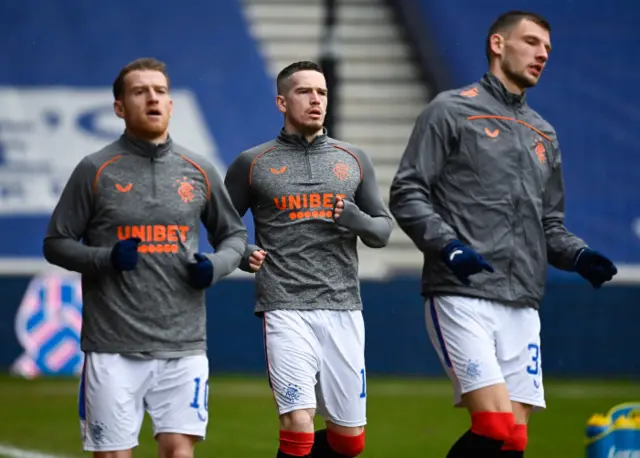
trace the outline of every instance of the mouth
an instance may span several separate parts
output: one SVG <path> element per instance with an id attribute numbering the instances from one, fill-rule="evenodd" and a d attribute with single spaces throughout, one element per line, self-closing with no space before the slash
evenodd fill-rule
<path id="1" fill-rule="evenodd" d="M 533 64 L 528 67 L 529 71 L 535 75 L 533 76 L 538 76 L 541 74 L 543 67 L 541 64 Z"/>
<path id="2" fill-rule="evenodd" d="M 161 111 L 157 109 L 151 109 L 146 112 L 147 117 L 156 118 L 160 118 L 162 115 Z"/>
<path id="3" fill-rule="evenodd" d="M 307 113 L 313 117 L 321 117 L 322 115 L 322 111 L 319 109 L 312 109 Z"/>

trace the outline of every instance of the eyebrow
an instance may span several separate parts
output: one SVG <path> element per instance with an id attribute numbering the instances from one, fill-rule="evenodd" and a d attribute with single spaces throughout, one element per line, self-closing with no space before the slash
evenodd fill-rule
<path id="1" fill-rule="evenodd" d="M 131 85 L 131 89 L 141 89 L 149 87 L 158 88 L 168 89 L 168 86 L 165 84 L 136 84 L 132 86 Z"/>
<path id="2" fill-rule="evenodd" d="M 295 88 L 296 91 L 305 90 L 312 90 L 314 89 L 323 92 L 327 92 L 328 90 L 327 88 L 317 87 L 303 86 L 302 86 Z"/>

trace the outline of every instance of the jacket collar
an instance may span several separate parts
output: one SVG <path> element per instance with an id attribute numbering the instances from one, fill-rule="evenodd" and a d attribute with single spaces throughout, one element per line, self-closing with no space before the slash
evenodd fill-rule
<path id="1" fill-rule="evenodd" d="M 509 106 L 520 108 L 526 104 L 526 93 L 520 94 L 515 94 L 507 90 L 503 83 L 493 74 L 489 72 L 485 73 L 480 82 L 481 86 L 499 100 Z"/>
<path id="2" fill-rule="evenodd" d="M 285 145 L 296 146 L 301 147 L 307 149 L 307 148 L 316 147 L 326 143 L 328 138 L 327 133 L 327 129 L 323 127 L 322 133 L 318 135 L 310 142 L 303 136 L 299 134 L 294 134 L 288 133 L 282 128 L 277 138 L 278 142 Z"/>
<path id="3" fill-rule="evenodd" d="M 133 137 L 132 135 L 125 131 L 121 136 L 119 142 L 126 150 L 138 155 L 150 158 L 159 158 L 169 153 L 172 148 L 173 142 L 170 136 L 168 136 L 166 141 L 160 144 L 151 143 L 151 142 Z"/>

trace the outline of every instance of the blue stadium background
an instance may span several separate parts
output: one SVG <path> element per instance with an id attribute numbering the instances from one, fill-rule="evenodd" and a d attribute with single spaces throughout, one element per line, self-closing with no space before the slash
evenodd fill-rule
<path id="1" fill-rule="evenodd" d="M 152 55 L 169 62 L 173 88 L 187 90 L 194 94 L 208 134 L 214 141 L 213 153 L 224 168 L 241 150 L 274 137 L 282 123 L 273 105 L 274 85 L 236 1 L 198 2 L 198 8 L 184 8 L 182 3 L 165 0 L 129 4 L 125 1 L 90 2 L 67 0 L 65 8 L 35 0 L 8 1 L 0 5 L 0 41 L 3 45 L 0 88 L 18 90 L 45 88 L 55 90 L 109 88 L 119 67 L 136 57 Z M 638 59 L 640 7 L 629 0 L 619 2 L 538 0 L 534 8 L 552 22 L 554 52 L 540 85 L 528 95 L 530 103 L 557 128 L 564 155 L 568 226 L 621 265 L 640 265 L 640 150 L 637 145 L 640 122 L 640 92 L 636 89 L 640 67 Z M 577 277 L 552 271 L 542 313 L 546 375 L 640 376 L 640 355 L 635 351 L 640 320 L 640 287 L 634 282 L 609 286 L 596 293 Z M 489 24 L 504 8 L 529 7 L 528 2 L 403 0 L 399 2 L 420 54 L 432 60 L 442 88 L 459 86 L 479 78 L 485 70 L 484 37 Z M 417 275 L 380 281 L 362 280 L 368 330 L 369 373 L 442 374 L 427 340 Z M 232 279 L 215 286 L 209 293 L 209 326 L 211 367 L 215 372 L 262 372 L 264 365 L 260 322 L 252 316 L 253 288 L 250 279 Z M 69 122 L 75 135 L 105 138 L 118 133 L 105 128 L 101 116 L 109 110 L 110 98 L 103 103 L 89 107 L 74 119 L 64 119 L 64 102 L 46 107 L 43 112 L 21 112 L 15 104 L 0 106 L 0 199 L 8 200 L 38 183 L 27 179 L 9 184 L 9 150 L 32 133 L 18 132 L 25 117 L 40 134 Z M 0 213 L 0 259 L 39 259 L 48 214 L 12 208 Z M 15 335 L 15 316 L 32 276 L 19 274 L 0 277 L 0 368 L 8 368 L 23 350 Z M 46 148 L 46 141 L 38 151 L 49 162 L 62 152 Z"/>

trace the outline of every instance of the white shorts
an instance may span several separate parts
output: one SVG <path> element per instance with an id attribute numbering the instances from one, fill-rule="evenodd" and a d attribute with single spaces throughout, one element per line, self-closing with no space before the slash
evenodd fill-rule
<path id="1" fill-rule="evenodd" d="M 546 407 L 543 388 L 540 343 L 540 321 L 538 311 L 531 308 L 513 308 L 495 302 L 474 298 L 458 296 L 438 296 L 426 301 L 426 320 L 429 336 L 447 374 L 454 383 L 454 401 L 457 406 L 461 406 L 461 395 L 494 384 L 505 383 L 512 401 L 531 405 L 537 409 Z"/>
<path id="2" fill-rule="evenodd" d="M 327 420 L 344 427 L 357 427 L 366 425 L 366 402 L 365 337 L 364 321 L 361 311 L 314 310 L 310 311 L 279 310 L 266 312 L 263 319 L 267 365 L 269 380 L 280 415 L 296 410 L 317 409 L 317 413 Z"/>
<path id="3" fill-rule="evenodd" d="M 79 411 L 82 440 L 85 451 L 115 451 L 126 450 L 136 447 L 145 411 L 149 413 L 153 424 L 154 436 L 160 433 L 176 433 L 196 436 L 204 440 L 208 421 L 208 385 L 209 371 L 207 355 L 201 355 L 170 359 L 133 359 L 118 354 L 86 353 L 79 393 Z"/>

